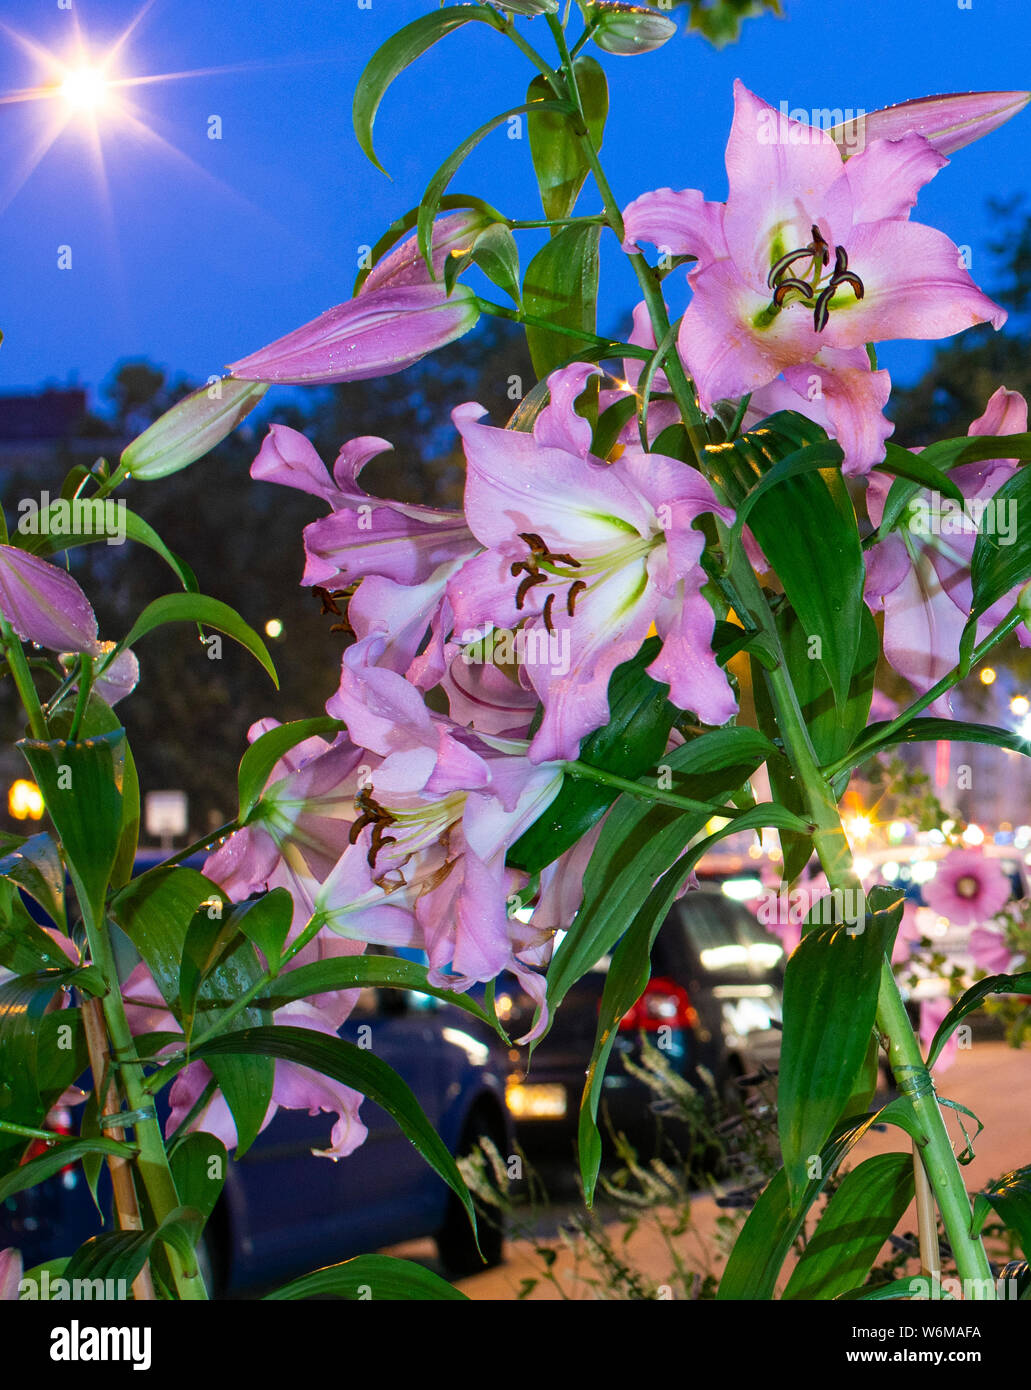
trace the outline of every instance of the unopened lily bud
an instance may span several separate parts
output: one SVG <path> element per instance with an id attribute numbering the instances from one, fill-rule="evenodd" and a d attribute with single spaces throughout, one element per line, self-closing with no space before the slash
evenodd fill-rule
<path id="1" fill-rule="evenodd" d="M 939 153 L 948 155 L 993 131 L 1021 111 L 1031 98 L 1031 91 L 1005 91 L 953 94 L 915 99 L 859 116 L 828 131 L 846 159 L 876 139 L 898 140 L 910 133 L 916 133 L 926 138 Z"/>
<path id="2" fill-rule="evenodd" d="M 267 392 L 267 382 L 217 380 L 186 397 L 166 412 L 126 448 L 121 457 L 121 466 L 136 480 L 153 480 L 177 472 L 205 455 L 230 434 Z"/>
<path id="3" fill-rule="evenodd" d="M 1017 606 L 1025 626 L 1031 631 L 1031 580 L 1028 583 L 1023 586 L 1018 595 L 1017 602 Z"/>
<path id="4" fill-rule="evenodd" d="M 381 289 L 395 289 L 431 283 L 423 257 L 419 249 L 417 236 L 411 236 L 375 264 L 363 282 L 357 294 L 365 295 Z M 472 245 L 479 233 L 495 220 L 480 210 L 464 209 L 439 218 L 434 223 L 432 234 L 432 259 L 436 281 L 441 279 L 445 262 L 454 251 L 462 251 Z"/>
<path id="5" fill-rule="evenodd" d="M 559 0 L 497 0 L 498 7 L 517 15 L 528 17 L 535 17 L 540 15 L 557 13 L 559 6 Z"/>
<path id="6" fill-rule="evenodd" d="M 591 36 L 594 42 L 605 51 L 622 56 L 627 56 L 654 51 L 664 45 L 676 32 L 676 23 L 644 6 L 625 3 L 600 3 L 593 6 L 594 27 Z"/>

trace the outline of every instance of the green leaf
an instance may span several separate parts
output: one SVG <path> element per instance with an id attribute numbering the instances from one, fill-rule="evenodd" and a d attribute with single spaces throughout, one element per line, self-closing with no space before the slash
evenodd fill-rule
<path id="1" fill-rule="evenodd" d="M 186 1135 L 175 1147 L 169 1157 L 170 1168 L 181 1206 L 196 1211 L 200 1219 L 199 1235 L 211 1214 L 224 1186 L 228 1162 L 225 1146 L 217 1137 L 203 1130 Z"/>
<path id="2" fill-rule="evenodd" d="M 464 140 L 448 157 L 432 177 L 420 203 L 417 222 L 419 246 L 430 274 L 434 275 L 431 252 L 433 223 L 440 210 L 442 198 L 451 180 L 469 155 L 484 138 L 513 116 L 519 116 L 529 111 L 529 105 L 523 104 L 506 111 L 486 122 Z M 566 104 L 553 101 L 541 104 L 557 110 L 567 110 Z"/>
<path id="3" fill-rule="evenodd" d="M 94 1152 L 119 1156 L 130 1159 L 135 1157 L 136 1150 L 133 1146 L 107 1138 L 93 1138 L 57 1142 L 53 1148 L 17 1168 L 0 1180 L 0 1202 L 45 1180 L 86 1154 Z"/>
<path id="4" fill-rule="evenodd" d="M 794 1205 L 790 1204 L 786 1170 L 781 1168 L 765 1187 L 735 1241 L 717 1292 L 718 1301 L 773 1300 L 779 1271 L 801 1229 L 810 1208 L 843 1159 L 873 1124 L 882 1118 L 883 1112 L 860 1117 L 853 1117 L 835 1126 L 834 1136 L 823 1146 L 800 1198 Z"/>
<path id="5" fill-rule="evenodd" d="M 407 1083 L 371 1051 L 359 1048 L 339 1037 L 324 1035 L 309 1029 L 287 1026 L 250 1028 L 213 1038 L 193 1053 L 210 1064 L 221 1057 L 246 1055 L 280 1059 L 302 1065 L 360 1092 L 392 1115 L 408 1139 L 460 1199 L 475 1229 L 475 1217 L 472 1199 L 455 1161 L 426 1116 Z"/>
<path id="6" fill-rule="evenodd" d="M 930 1280 L 928 1276 L 918 1275 L 895 1280 L 885 1284 L 860 1286 L 837 1295 L 838 1301 L 864 1301 L 909 1300 L 914 1298 L 918 1289 L 922 1300 L 931 1296 L 935 1301 L 944 1300 L 953 1300 L 953 1296 L 934 1281 Z"/>
<path id="7" fill-rule="evenodd" d="M 822 440 L 802 447 L 780 459 L 744 497 L 737 509 L 734 523 L 728 535 L 724 574 L 729 570 L 735 545 L 739 542 L 742 531 L 755 505 L 766 495 L 789 479 L 839 466 L 842 460 L 842 451 L 838 443 Z"/>
<path id="8" fill-rule="evenodd" d="M 873 471 L 883 472 L 915 483 L 920 487 L 934 490 L 955 501 L 963 508 L 966 504 L 962 491 L 947 475 L 927 460 L 926 454 L 915 454 L 889 441 L 885 444 L 886 452 L 885 462 L 873 466 Z"/>
<path id="9" fill-rule="evenodd" d="M 1026 462 L 1031 459 L 1031 434 L 1025 433 L 1009 436 L 968 436 L 936 442 L 924 449 L 918 457 L 925 468 L 932 468 L 943 474 L 962 464 L 1009 458 L 1016 458 Z M 892 531 L 921 487 L 905 477 L 898 477 L 889 490 L 880 524 L 875 539 L 879 540 Z"/>
<path id="10" fill-rule="evenodd" d="M 45 1301 L 43 1278 L 44 1272 L 47 1277 L 47 1288 L 53 1292 L 57 1280 L 61 1279 L 69 1261 L 67 1257 L 64 1257 L 44 1262 L 24 1271 L 21 1282 L 29 1281 L 36 1286 L 34 1295 L 27 1295 L 30 1301 Z"/>
<path id="11" fill-rule="evenodd" d="M 0 875 L 15 883 L 39 903 L 62 932 L 67 931 L 64 899 L 65 877 L 64 866 L 57 847 L 48 833 L 41 833 L 31 837 L 18 849 L 0 860 Z"/>
<path id="12" fill-rule="evenodd" d="M 978 1008 L 990 994 L 1031 995 L 1031 971 L 1014 974 L 1002 974 L 990 976 L 978 982 L 965 992 L 952 1007 L 936 1031 L 929 1050 L 926 1064 L 929 1069 L 934 1064 L 946 1042 L 963 1018 Z"/>
<path id="13" fill-rule="evenodd" d="M 371 249 L 368 257 L 364 258 L 353 288 L 352 297 L 356 296 L 375 266 L 401 239 L 405 234 L 417 226 L 419 207 L 418 204 L 392 223 Z M 457 209 L 471 209 L 481 212 L 486 218 L 503 223 L 505 219 L 503 214 L 482 199 L 471 195 L 447 194 L 440 199 L 440 211 L 449 211 Z"/>
<path id="14" fill-rule="evenodd" d="M 240 762 L 238 776 L 239 820 L 245 823 L 257 805 L 275 764 L 289 751 L 299 743 L 310 737 L 336 734 L 346 727 L 343 722 L 326 716 L 319 716 L 278 726 L 265 732 L 248 747 Z"/>
<path id="15" fill-rule="evenodd" d="M 1024 522 L 1006 535 L 998 525 L 1001 507 L 1005 509 L 1000 515 L 1021 518 L 1031 517 L 1031 468 L 1023 467 L 1008 478 L 992 496 L 993 511 L 985 511 L 975 543 L 970 568 L 973 601 L 971 617 L 979 617 L 1013 589 L 1026 583 L 1031 576 L 1031 528 Z M 989 529 L 988 524 L 994 517 L 993 528 Z"/>
<path id="16" fill-rule="evenodd" d="M 265 1301 L 294 1300 L 332 1296 L 348 1299 L 467 1301 L 467 1296 L 429 1269 L 411 1262 L 384 1255 L 362 1255 L 340 1264 L 320 1269 L 294 1280 L 265 1296 Z"/>
<path id="17" fill-rule="evenodd" d="M 635 657 L 615 669 L 608 684 L 609 722 L 583 741 L 579 761 L 634 780 L 655 767 L 664 752 L 677 711 L 668 701 L 669 686 L 655 682 L 645 671 L 661 650 L 658 638 L 647 640 Z M 535 873 L 573 846 L 595 825 L 619 793 L 614 787 L 566 775 L 558 795 L 542 815 L 509 850 L 508 864 Z"/>
<path id="18" fill-rule="evenodd" d="M 820 638 L 820 656 L 838 706 L 845 705 L 858 649 L 863 610 L 864 567 L 855 512 L 839 469 L 831 467 L 782 479 L 776 487 L 762 495 L 749 513 L 750 528 L 780 581 L 808 636 Z M 712 478 L 735 506 L 781 461 L 806 445 L 827 443 L 825 434 L 817 425 L 791 412 L 782 411 L 768 418 L 734 442 L 707 447 L 706 453 Z"/>
<path id="19" fill-rule="evenodd" d="M 221 904 L 221 890 L 196 870 L 183 866 L 159 866 L 133 879 L 112 898 L 110 909 L 116 921 L 140 953 L 165 1001 L 173 1011 L 177 1010 L 180 982 L 180 968 L 187 932 L 194 917 L 204 904 L 216 902 Z"/>
<path id="20" fill-rule="evenodd" d="M 1017 1237 L 1025 1257 L 1031 1259 L 1031 1180 L 1031 1166 L 1026 1166 L 1006 1174 L 980 1194 L 1003 1222 Z"/>
<path id="21" fill-rule="evenodd" d="M 188 1045 L 192 1033 L 198 992 L 202 984 L 233 943 L 239 944 L 240 937 L 233 924 L 217 918 L 213 920 L 202 910 L 194 916 L 187 929 L 183 944 L 178 993 L 179 1011 Z"/>
<path id="22" fill-rule="evenodd" d="M 540 192 L 545 218 L 557 220 L 570 217 L 590 168 L 581 140 L 574 134 L 574 116 L 549 109 L 537 109 L 528 113 L 527 124 L 531 154 Z M 604 70 L 596 60 L 586 55 L 574 60 L 574 70 L 588 128 L 595 150 L 600 149 L 608 110 L 608 89 Z M 548 80 L 542 73 L 531 81 L 527 99 L 530 103 L 547 99 L 553 92 Z"/>
<path id="23" fill-rule="evenodd" d="M 163 596 L 153 601 L 142 611 L 130 631 L 115 648 L 109 660 L 120 650 L 134 645 L 142 637 L 162 625 L 173 622 L 194 621 L 214 628 L 231 637 L 252 653 L 270 676 L 277 689 L 279 684 L 274 664 L 263 641 L 232 607 L 209 596 L 195 593 L 182 593 Z"/>
<path id="24" fill-rule="evenodd" d="M 332 957 L 280 973 L 260 1001 L 274 1011 L 292 1000 L 344 989 L 385 987 L 409 990 L 435 997 L 460 1008 L 492 1027 L 497 1028 L 498 1024 L 473 998 L 447 989 L 431 985 L 427 979 L 428 967 L 417 962 L 386 956 Z"/>
<path id="25" fill-rule="evenodd" d="M 844 1175 L 792 1273 L 783 1295 L 785 1300 L 833 1299 L 864 1282 L 879 1252 L 914 1197 L 913 1154 L 892 1152 L 872 1156 Z"/>
<path id="26" fill-rule="evenodd" d="M 127 1288 L 135 1280 L 149 1257 L 156 1240 L 178 1251 L 189 1273 L 196 1273 L 194 1247 L 200 1233 L 200 1218 L 197 1212 L 181 1207 L 171 1211 L 158 1227 L 139 1231 L 111 1231 L 93 1237 L 83 1244 L 68 1261 L 63 1275 L 69 1282 L 76 1279 L 100 1279 L 125 1282 Z"/>
<path id="27" fill-rule="evenodd" d="M 290 929 L 293 912 L 293 901 L 286 888 L 278 887 L 256 899 L 240 903 L 232 909 L 227 923 L 230 927 L 243 933 L 264 955 L 270 974 L 274 977 L 278 970 L 280 958 Z"/>
<path id="28" fill-rule="evenodd" d="M 865 761 L 881 749 L 901 743 L 949 741 L 988 744 L 1018 752 L 1026 756 L 1031 755 L 1031 742 L 1015 732 L 994 726 L 942 718 L 916 717 L 892 733 L 890 738 L 871 747 L 864 752 L 860 761 Z M 876 740 L 889 724 L 882 722 L 868 726 L 862 742 Z"/>
<path id="29" fill-rule="evenodd" d="M 874 1023 L 881 967 L 886 950 L 890 951 L 902 915 L 902 893 L 874 890 L 868 895 L 865 921 L 857 920 L 852 927 L 833 925 L 811 927 L 786 963 L 783 999 L 784 1026 L 778 1080 L 778 1125 L 782 1151 L 793 1202 L 799 1201 L 806 1186 L 808 1161 L 820 1152 L 851 1093 L 865 1058 Z"/>
<path id="30" fill-rule="evenodd" d="M 352 114 L 354 130 L 360 147 L 373 164 L 382 172 L 386 172 L 375 153 L 373 143 L 373 127 L 379 106 L 386 91 L 395 78 L 420 56 L 447 34 L 471 21 L 497 22 L 497 17 L 481 5 L 461 4 L 439 9 L 417 19 L 394 34 L 374 53 L 359 78 L 354 97 Z"/>
<path id="31" fill-rule="evenodd" d="M 68 959 L 45 931 L 31 918 L 12 881 L 0 878 L 0 968 L 21 975 L 55 966 L 65 967 Z"/>
<path id="32" fill-rule="evenodd" d="M 46 556 L 86 544 L 104 541 L 109 537 L 121 538 L 124 529 L 124 537 L 147 546 L 161 557 L 174 572 L 185 590 L 197 591 L 197 581 L 191 567 L 171 551 L 153 528 L 144 519 L 121 503 L 119 512 L 109 527 L 107 515 L 102 511 L 97 514 L 90 534 L 56 535 L 44 533 L 44 524 L 41 516 L 39 531 L 19 538 L 18 542 L 28 551 L 42 556 Z M 50 517 L 62 504 L 54 502 L 43 516 Z"/>
<path id="33" fill-rule="evenodd" d="M 518 248 L 511 230 L 504 224 L 495 223 L 480 232 L 470 247 L 460 256 L 453 253 L 444 264 L 445 289 L 450 293 L 459 274 L 470 264 L 477 264 L 489 279 L 511 297 L 518 307 L 520 300 L 520 278 Z"/>
<path id="34" fill-rule="evenodd" d="M 120 728 L 113 732 L 94 736 L 78 742 L 22 740 L 16 745 L 29 765 L 60 838 L 69 874 L 85 911 L 87 904 L 95 920 L 102 918 L 106 891 L 118 852 L 123 826 L 123 778 L 125 758 L 125 730 Z"/>
<path id="35" fill-rule="evenodd" d="M 523 286 L 523 308 L 527 315 L 543 319 L 563 327 L 593 334 L 596 330 L 600 228 L 598 224 L 564 226 L 534 257 L 526 270 Z M 526 325 L 527 342 L 535 372 L 541 380 L 568 358 L 576 342 L 566 335 Z"/>

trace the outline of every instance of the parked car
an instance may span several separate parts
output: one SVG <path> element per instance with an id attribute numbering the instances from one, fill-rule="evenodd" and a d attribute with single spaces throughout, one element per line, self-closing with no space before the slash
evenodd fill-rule
<path id="1" fill-rule="evenodd" d="M 223 1192 L 206 1228 L 202 1256 L 212 1293 L 219 1295 L 272 1286 L 320 1266 L 408 1239 L 434 1236 L 445 1272 L 458 1277 L 501 1262 L 504 1232 L 483 1216 L 479 1238 L 486 1264 L 477 1251 L 470 1224 L 460 1203 L 387 1113 L 366 1098 L 359 1112 L 370 1133 L 354 1154 L 337 1162 L 310 1152 L 327 1146 L 331 1115 L 281 1110 L 239 1161 L 230 1162 Z M 495 1034 L 462 1009 L 413 991 L 364 989 L 339 1036 L 368 1045 L 406 1081 L 450 1152 L 462 1157 L 487 1137 L 507 1156 L 512 1146 L 512 1126 L 504 1100 L 508 1058 Z M 80 1166 L 75 1166 L 0 1205 L 0 1246 L 20 1248 L 26 1267 L 66 1255 L 103 1227 Z M 105 1169 L 98 1194 L 101 1207 L 109 1210 L 110 1194 Z M 143 856 L 139 869 L 151 866 Z"/>
<path id="2" fill-rule="evenodd" d="M 647 1148 L 654 1138 L 656 1121 L 651 1090 L 622 1066 L 622 1058 L 639 1058 L 642 1034 L 658 1047 L 674 1070 L 705 1097 L 732 1098 L 735 1077 L 754 1072 L 761 1064 L 775 1069 L 779 1057 L 784 947 L 741 904 L 706 887 L 689 893 L 673 906 L 655 941 L 650 983 L 632 1010 L 622 1019 L 603 1085 L 601 1103 L 614 1130 L 624 1133 L 638 1147 Z M 558 1009 L 550 1030 L 533 1053 L 527 1074 L 509 1082 L 507 1099 L 516 1123 L 517 1139 L 529 1153 L 569 1148 L 575 1137 L 581 1094 L 595 1039 L 600 1001 L 610 957 L 605 957 L 572 988 Z M 533 1016 L 533 1001 L 511 981 L 512 988 L 499 989 L 499 1006 L 512 1037 L 526 1031 Z"/>

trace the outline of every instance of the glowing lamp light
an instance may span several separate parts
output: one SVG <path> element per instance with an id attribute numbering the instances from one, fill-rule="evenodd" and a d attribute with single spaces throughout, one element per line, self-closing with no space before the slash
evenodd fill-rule
<path id="1" fill-rule="evenodd" d="M 980 671 L 979 676 L 981 681 L 985 686 L 989 686 L 993 684 L 997 678 L 997 674 L 994 668 L 986 667 Z"/>
<path id="2" fill-rule="evenodd" d="M 268 637 L 272 639 L 278 639 L 282 635 L 284 628 L 282 621 L 277 618 L 271 618 L 265 624 L 265 632 Z"/>
<path id="3" fill-rule="evenodd" d="M 894 844 L 900 842 L 905 839 L 907 832 L 907 826 L 904 821 L 896 820 L 890 823 L 888 829 L 888 837 L 890 842 Z"/>
<path id="4" fill-rule="evenodd" d="M 1031 739 L 1031 716 L 1026 716 L 1021 722 L 1017 730 L 1021 737 L 1027 739 Z"/>
<path id="5" fill-rule="evenodd" d="M 849 820 L 846 826 L 847 831 L 852 838 L 861 842 L 866 840 L 870 835 L 872 828 L 872 824 L 868 816 L 862 815 L 856 815 Z"/>
<path id="6" fill-rule="evenodd" d="M 1031 710 L 1031 702 L 1026 696 L 1018 695 L 1012 698 L 1010 702 L 1010 708 L 1011 712 L 1018 716 L 1027 716 Z"/>
<path id="7" fill-rule="evenodd" d="M 979 845 L 983 843 L 985 839 L 985 833 L 978 824 L 971 823 L 965 829 L 962 834 L 961 838 L 964 843 L 968 845 Z"/>
<path id="8" fill-rule="evenodd" d="M 40 820 L 44 812 L 44 801 L 38 786 L 33 782 L 23 779 L 18 779 L 10 786 L 8 798 L 8 807 L 10 815 L 17 820 Z"/>
<path id="9" fill-rule="evenodd" d="M 84 67 L 70 72 L 61 84 L 60 91 L 63 98 L 72 109 L 82 111 L 95 110 L 106 103 L 108 96 L 108 83 L 103 73 L 98 68 Z"/>

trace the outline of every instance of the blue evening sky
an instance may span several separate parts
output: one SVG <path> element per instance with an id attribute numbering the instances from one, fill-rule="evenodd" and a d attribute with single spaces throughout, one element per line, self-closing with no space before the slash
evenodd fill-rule
<path id="1" fill-rule="evenodd" d="M 0 392 L 77 380 L 95 389 L 119 359 L 145 355 L 170 370 L 200 380 L 349 296 L 359 248 L 416 201 L 437 165 L 473 127 L 522 100 L 531 73 L 522 55 L 484 25 L 471 25 L 448 37 L 398 80 L 381 107 L 377 128 L 379 154 L 395 181 L 386 180 L 359 152 L 349 123 L 353 88 L 366 59 L 391 32 L 434 7 L 429 0 L 302 0 L 101 0 L 75 0 L 70 12 L 54 0 L 5 0 L 0 28 L 0 92 L 7 94 L 53 80 L 33 48 L 68 55 L 79 23 L 96 58 L 139 17 L 116 62 L 120 75 L 198 74 L 126 89 L 138 125 L 112 116 L 101 120 L 102 166 L 83 118 L 74 118 L 28 173 L 62 103 L 49 98 L 0 107 L 0 224 L 3 236 Z M 696 35 L 679 35 L 657 54 L 629 59 L 600 55 L 609 73 L 612 105 L 603 158 L 621 203 L 657 186 L 700 187 L 715 199 L 725 196 L 724 151 L 736 75 L 774 105 L 867 109 L 934 92 L 1031 87 L 1031 6 L 1018 0 L 861 0 L 785 0 L 786 22 L 768 16 L 745 23 L 742 41 L 718 54 Z M 1024 114 L 987 140 L 961 151 L 921 196 L 915 215 L 972 248 L 974 278 L 989 276 L 987 198 L 1025 191 L 1031 114 Z M 526 141 L 510 140 L 504 126 L 485 141 L 452 186 L 479 194 L 515 217 L 539 216 Z M 612 332 L 634 300 L 634 283 L 609 237 L 600 327 Z M 882 362 L 907 381 L 925 366 L 930 349 L 902 344 L 882 350 Z M 550 37 L 539 19 L 524 30 L 546 52 Z M 71 247 L 72 269 L 57 268 L 61 246 Z M 221 117 L 221 140 L 207 138 L 211 116 Z M 598 200 L 588 188 L 580 210 L 596 210 Z"/>

